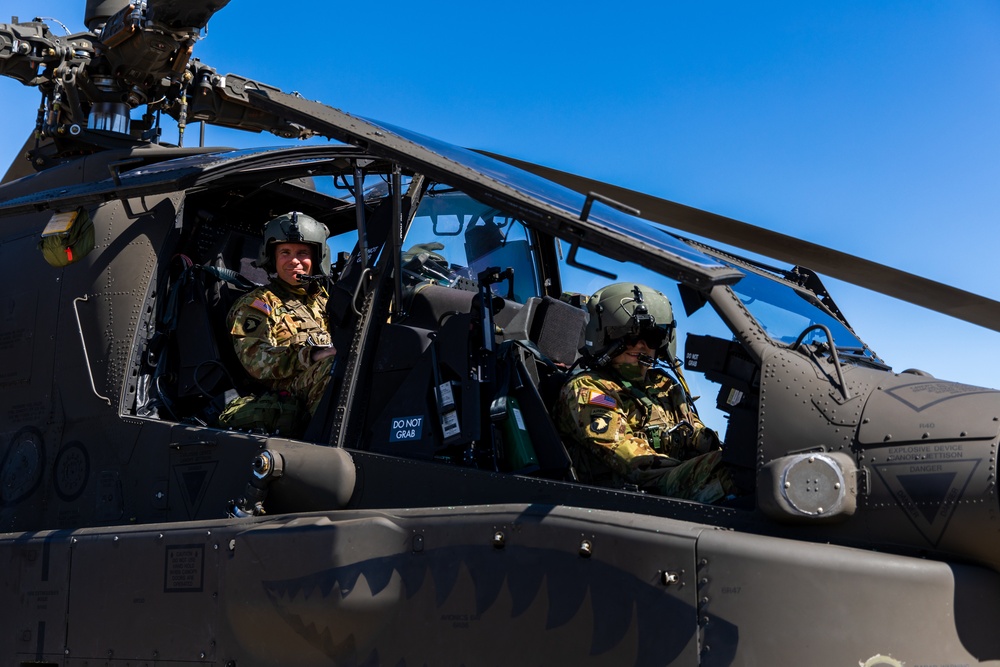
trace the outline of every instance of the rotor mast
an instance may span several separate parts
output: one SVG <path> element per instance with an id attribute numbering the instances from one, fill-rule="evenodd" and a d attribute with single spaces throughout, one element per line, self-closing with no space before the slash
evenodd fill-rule
<path id="1" fill-rule="evenodd" d="M 178 144 L 182 146 L 185 127 L 191 122 L 200 121 L 256 132 L 268 131 L 286 138 L 304 138 L 314 134 L 301 127 L 253 108 L 247 102 L 248 90 L 271 88 L 242 77 L 219 75 L 213 68 L 193 58 L 193 50 L 210 18 L 230 0 L 88 0 L 84 20 L 87 31 L 63 36 L 55 35 L 41 19 L 0 25 L 0 73 L 41 91 L 42 102 L 34 134 L 34 147 L 28 151 L 33 167 L 40 170 L 58 163 L 69 157 L 112 148 L 123 148 L 159 143 L 159 115 L 164 112 L 178 122 Z M 146 107 L 141 119 L 133 119 L 130 112 L 138 107 Z"/>

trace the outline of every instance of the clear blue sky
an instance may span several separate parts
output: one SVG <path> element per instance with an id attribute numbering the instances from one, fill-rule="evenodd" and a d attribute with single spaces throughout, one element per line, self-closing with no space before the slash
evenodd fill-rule
<path id="1" fill-rule="evenodd" d="M 992 0 L 843 2 L 672 2 L 334 3 L 318 0 L 282 4 L 260 0 L 233 0 L 213 20 L 194 54 L 223 72 L 236 72 L 345 110 L 410 128 L 456 144 L 499 152 L 633 188 L 829 246 L 1000 300 L 1000 49 L 1000 5 Z M 916 366 L 943 378 L 1000 388 L 1000 334 L 830 280 L 827 284 L 863 339 L 898 371 Z M 33 127 L 38 94 L 6 79 L 2 85 L 0 152 L 11 157 Z M 2 19 L 53 16 L 75 30 L 82 29 L 84 1 L 5 0 Z M 281 143 L 276 137 L 208 129 L 208 143 L 240 146 Z"/>

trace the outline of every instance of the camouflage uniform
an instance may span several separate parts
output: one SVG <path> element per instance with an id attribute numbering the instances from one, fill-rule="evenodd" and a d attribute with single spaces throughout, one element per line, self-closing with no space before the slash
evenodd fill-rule
<path id="1" fill-rule="evenodd" d="M 631 485 L 662 495 L 705 502 L 715 502 L 736 491 L 726 470 L 721 464 L 721 451 L 718 435 L 706 426 L 689 410 L 679 386 L 663 373 L 649 370 L 644 379 L 637 367 L 625 365 L 616 371 L 606 370 L 585 372 L 574 376 L 563 386 L 555 412 L 556 423 L 560 432 L 571 441 L 571 452 L 581 481 L 620 488 Z M 685 420 L 690 426 L 682 425 L 671 434 L 668 430 Z"/>
<path id="2" fill-rule="evenodd" d="M 296 396 L 307 407 L 310 414 L 314 413 L 323 395 L 329 376 L 334 357 L 328 357 L 318 362 L 311 362 L 310 357 L 314 345 L 331 345 L 331 338 L 326 312 L 327 294 L 322 290 L 314 296 L 309 296 L 303 288 L 289 286 L 280 280 L 274 278 L 267 286 L 259 287 L 240 298 L 230 310 L 228 321 L 237 355 L 244 367 L 251 376 L 263 382 L 272 391 L 286 391 Z"/>

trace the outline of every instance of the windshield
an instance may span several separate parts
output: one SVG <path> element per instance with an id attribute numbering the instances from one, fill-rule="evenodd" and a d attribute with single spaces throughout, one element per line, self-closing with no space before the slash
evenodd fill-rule
<path id="1" fill-rule="evenodd" d="M 490 267 L 511 270 L 511 279 L 492 285 L 493 293 L 519 303 L 542 293 L 526 227 L 521 221 L 446 186 L 436 184 L 431 186 L 421 202 L 407 233 L 402 254 L 404 281 L 412 285 L 426 280 L 442 286 L 475 291 L 478 287 L 478 274 Z"/>
<path id="2" fill-rule="evenodd" d="M 788 345 L 795 343 L 806 330 L 816 325 L 823 325 L 833 337 L 833 343 L 839 351 L 861 355 L 875 361 L 881 360 L 842 322 L 827 311 L 811 293 L 798 290 L 784 283 L 770 279 L 748 270 L 745 277 L 738 283 L 729 287 L 736 295 L 771 338 L 780 343 Z M 802 344 L 828 343 L 826 332 L 817 326 L 802 337 Z"/>
<path id="3" fill-rule="evenodd" d="M 598 200 L 594 202 L 587 216 L 581 218 L 587 197 L 545 179 L 480 154 L 414 132 L 379 122 L 379 127 L 412 143 L 411 149 L 421 149 L 413 155 L 426 158 L 427 152 L 436 157 L 435 166 L 443 164 L 440 158 L 444 158 L 449 171 L 466 178 L 472 175 L 474 180 L 489 179 L 489 193 L 508 208 L 512 205 L 534 207 L 540 203 L 559 209 L 573 218 L 575 228 L 585 228 L 595 245 L 601 244 L 601 253 L 622 260 L 642 251 L 644 263 L 666 275 L 683 279 L 701 287 L 714 283 L 732 282 L 740 278 L 740 272 L 680 241 L 654 224 L 638 216 L 620 211 Z M 541 230 L 560 235 L 557 230 Z"/>

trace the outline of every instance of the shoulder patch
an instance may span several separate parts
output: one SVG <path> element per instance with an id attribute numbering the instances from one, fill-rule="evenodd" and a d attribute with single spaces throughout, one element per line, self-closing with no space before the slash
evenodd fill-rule
<path id="1" fill-rule="evenodd" d="M 257 319 L 252 317 L 247 317 L 243 324 L 243 329 L 245 333 L 251 333 L 257 329 L 261 322 Z"/>
<path id="2" fill-rule="evenodd" d="M 617 409 L 617 402 L 611 396 L 595 390 L 590 390 L 587 404 L 613 409 Z"/>
<path id="3" fill-rule="evenodd" d="M 599 414 L 595 413 L 592 417 L 589 427 L 590 431 L 596 435 L 600 435 L 607 432 L 611 423 L 608 414 Z"/>
<path id="4" fill-rule="evenodd" d="M 266 315 L 270 315 L 271 311 L 271 306 L 261 299 L 257 297 L 250 305 L 251 307 L 256 309 L 262 312 Z"/>

